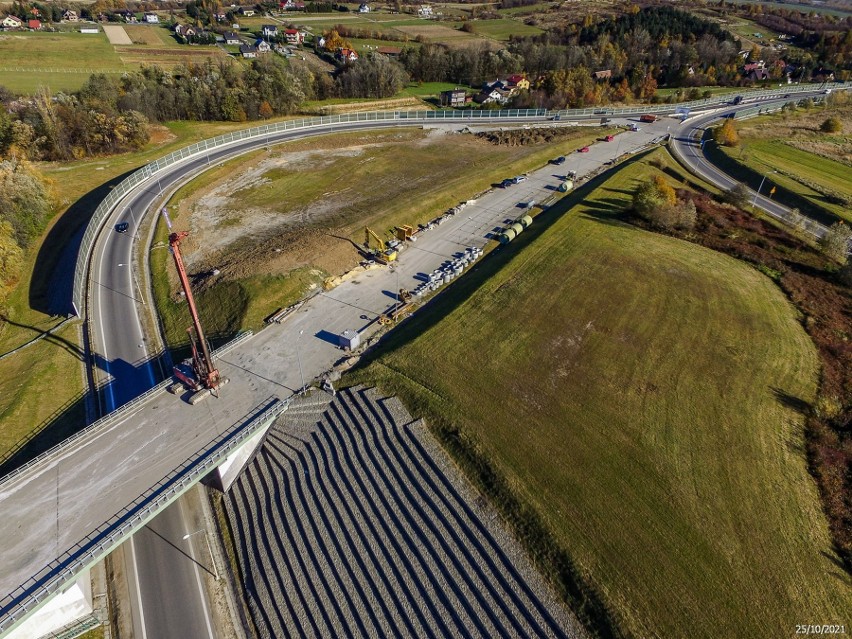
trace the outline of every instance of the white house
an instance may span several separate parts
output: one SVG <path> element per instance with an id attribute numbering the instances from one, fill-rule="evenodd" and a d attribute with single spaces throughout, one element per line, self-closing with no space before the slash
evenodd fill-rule
<path id="1" fill-rule="evenodd" d="M 11 15 L 7 15 L 0 24 L 5 28 L 10 29 L 15 29 L 23 27 L 23 21 L 15 16 Z"/>
<path id="2" fill-rule="evenodd" d="M 268 53 L 271 51 L 271 47 L 269 43 L 262 39 L 258 39 L 255 43 L 254 47 L 257 53 Z"/>
<path id="3" fill-rule="evenodd" d="M 418 15 L 422 17 L 431 17 L 434 15 L 431 5 L 421 5 L 418 11 Z"/>
<path id="4" fill-rule="evenodd" d="M 79 19 L 78 14 L 73 10 L 69 10 L 64 11 L 62 19 L 67 22 L 77 22 Z"/>
<path id="5" fill-rule="evenodd" d="M 145 22 L 149 24 L 159 24 L 159 16 L 154 13 L 145 13 L 144 18 Z"/>
<path id="6" fill-rule="evenodd" d="M 224 43 L 227 45 L 234 45 L 236 46 L 242 44 L 241 39 L 235 33 L 231 32 L 225 32 L 223 35 Z"/>
<path id="7" fill-rule="evenodd" d="M 239 49 L 241 54 L 243 58 L 257 58 L 257 50 L 254 46 L 248 45 L 241 45 Z"/>
<path id="8" fill-rule="evenodd" d="M 370 12 L 370 8 L 368 4 L 366 3 L 361 3 L 358 9 L 359 13 L 368 13 Z"/>
<path id="9" fill-rule="evenodd" d="M 263 37 L 271 38 L 278 36 L 278 29 L 276 25 L 267 25 L 262 25 L 262 33 Z"/>
<path id="10" fill-rule="evenodd" d="M 305 32 L 300 31 L 296 29 L 286 29 L 284 32 L 285 38 L 287 43 L 291 45 L 298 45 L 303 44 L 306 36 Z M 319 46 L 324 46 L 324 41 L 323 43 Z"/>

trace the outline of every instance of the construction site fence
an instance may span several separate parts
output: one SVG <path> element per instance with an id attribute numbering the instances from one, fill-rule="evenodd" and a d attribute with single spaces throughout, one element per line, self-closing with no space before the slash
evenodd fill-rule
<path id="1" fill-rule="evenodd" d="M 80 573 L 98 561 L 209 473 L 254 434 L 273 421 L 289 407 L 288 402 L 271 397 L 253 410 L 246 419 L 240 420 L 195 455 L 185 461 L 175 470 L 81 540 L 0 601 L 0 633 L 7 631 L 60 591 Z"/>
<path id="2" fill-rule="evenodd" d="M 320 128 L 344 123 L 397 121 L 403 124 L 427 123 L 436 121 L 455 122 L 490 122 L 502 120 L 537 120 L 557 117 L 561 120 L 603 118 L 617 116 L 639 115 L 646 113 L 669 115 L 684 110 L 726 104 L 731 94 L 676 104 L 641 105 L 617 108 L 599 107 L 554 111 L 539 109 L 399 111 L 364 112 L 297 119 L 268 124 L 223 134 L 185 147 L 147 164 L 116 185 L 95 210 L 82 239 L 77 258 L 72 295 L 73 310 L 75 315 L 82 317 L 85 312 L 85 292 L 90 259 L 95 240 L 103 225 L 118 204 L 139 185 L 155 177 L 165 169 L 190 158 L 252 138 L 263 139 L 280 133 Z M 789 94 L 812 92 L 822 89 L 824 85 L 788 85 L 778 89 L 749 91 L 743 95 L 748 100 L 770 99 Z M 852 87 L 852 83 L 837 83 L 831 88 L 844 89 Z"/>

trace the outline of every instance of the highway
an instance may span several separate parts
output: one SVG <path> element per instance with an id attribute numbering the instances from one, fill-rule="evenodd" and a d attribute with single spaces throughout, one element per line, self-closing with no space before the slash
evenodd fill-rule
<path id="1" fill-rule="evenodd" d="M 179 464 L 271 394 L 285 397 L 301 385 L 296 361 L 310 380 L 341 356 L 329 338 L 348 328 L 363 329 L 392 303 L 383 291 L 415 287 L 420 277 L 465 246 L 485 244 L 485 234 L 505 222 L 507 211 L 516 211 L 517 202 L 550 193 L 564 169 L 588 173 L 616 155 L 634 150 L 670 128 L 675 135 L 682 134 L 680 122 L 668 120 L 643 127 L 643 132 L 620 134 L 617 142 L 594 145 L 590 154 L 575 154 L 556 172 L 550 166 L 535 172 L 526 183 L 484 195 L 479 202 L 423 238 L 401 256 L 400 265 L 393 274 L 386 269 L 370 271 L 326 294 L 317 295 L 287 324 L 267 330 L 221 361 L 221 367 L 232 380 L 222 400 L 209 400 L 200 407 L 190 407 L 173 396 L 159 395 L 146 405 L 144 411 L 124 418 L 108 429 L 89 438 L 78 448 L 3 486 L 1 505 L 21 513 L 20 521 L 0 522 L 0 531 L 10 543 L 0 551 L 2 594 L 12 591 L 32 568 L 51 564 L 52 558 L 81 539 L 74 536 L 94 529 Z M 327 125 L 323 129 L 291 131 L 243 141 L 175 165 L 134 190 L 115 209 L 94 249 L 91 268 L 89 317 L 94 365 L 112 378 L 101 396 L 104 411 L 119 406 L 149 388 L 161 375 L 152 366 L 140 316 L 142 297 L 132 271 L 133 243 L 142 214 L 149 214 L 159 195 L 224 158 L 289 139 L 341 131 L 387 127 L 437 125 L 435 121 L 404 120 L 385 122 L 369 121 Z M 127 551 L 138 561 L 130 577 L 139 584 L 134 593 L 143 602 L 138 617 L 137 637 L 214 636 L 201 584 L 187 562 L 175 561 L 172 553 L 192 531 L 178 508 L 174 521 L 153 520 Z M 127 234 L 119 234 L 111 228 L 121 220 L 130 224 Z M 49 548 L 34 542 L 47 536 L 55 541 Z M 21 535 L 29 524 L 36 528 L 35 534 Z M 181 628 L 171 625 L 179 617 L 187 622 Z M 155 538 L 150 551 L 140 547 Z M 45 511 L 58 513 L 44 522 Z M 458 126 L 488 124 L 465 122 Z"/>

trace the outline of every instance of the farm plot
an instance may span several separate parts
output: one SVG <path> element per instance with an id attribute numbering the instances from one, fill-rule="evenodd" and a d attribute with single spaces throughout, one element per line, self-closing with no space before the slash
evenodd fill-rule
<path id="1" fill-rule="evenodd" d="M 584 634 L 574 619 L 560 605 L 491 509 L 467 484 L 420 421 L 413 421 L 395 398 L 383 399 L 373 390 L 355 389 L 340 392 L 332 402 L 326 394 L 298 400 L 270 431 L 261 450 L 228 494 L 227 509 L 253 619 L 261 637 L 304 636 L 384 636 L 389 637 L 470 636 L 570 637 Z"/>
<path id="2" fill-rule="evenodd" d="M 483 40 L 475 35 L 467 33 L 441 25 L 424 25 L 420 26 L 410 25 L 396 26 L 395 29 L 407 35 L 412 38 L 418 38 L 430 42 L 444 44 L 450 46 L 466 46 L 474 42 L 482 42 Z"/>

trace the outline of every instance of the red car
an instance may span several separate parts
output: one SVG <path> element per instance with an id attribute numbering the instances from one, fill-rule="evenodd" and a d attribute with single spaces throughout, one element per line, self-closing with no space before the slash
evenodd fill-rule
<path id="1" fill-rule="evenodd" d="M 610 142 L 614 141 L 614 136 L 612 135 L 608 135 L 604 138 L 606 142 Z"/>
<path id="2" fill-rule="evenodd" d="M 584 153 L 586 153 L 590 151 L 590 147 L 587 146 L 580 149 L 579 152 Z"/>

